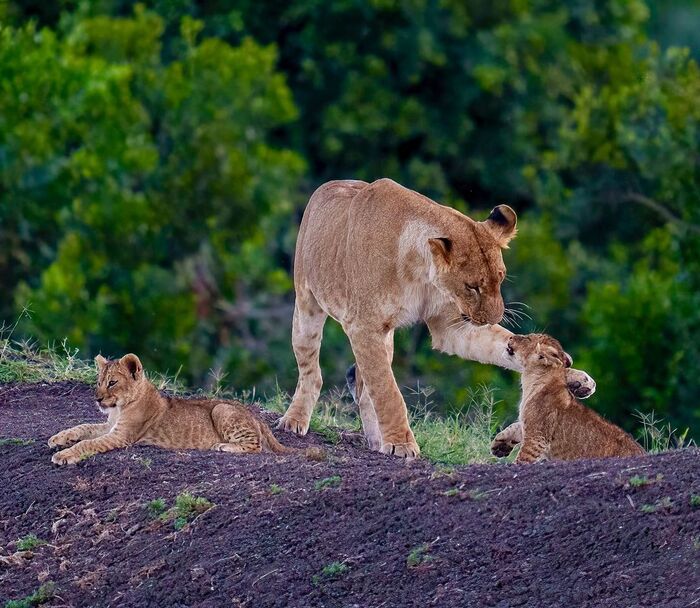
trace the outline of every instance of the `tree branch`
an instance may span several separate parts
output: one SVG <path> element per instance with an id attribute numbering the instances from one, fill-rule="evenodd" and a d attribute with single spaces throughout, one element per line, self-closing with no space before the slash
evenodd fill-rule
<path id="1" fill-rule="evenodd" d="M 624 195 L 625 200 L 639 204 L 653 211 L 668 222 L 682 229 L 696 234 L 700 234 L 700 226 L 687 222 L 676 215 L 660 203 L 644 195 L 633 192 L 629 192 Z"/>

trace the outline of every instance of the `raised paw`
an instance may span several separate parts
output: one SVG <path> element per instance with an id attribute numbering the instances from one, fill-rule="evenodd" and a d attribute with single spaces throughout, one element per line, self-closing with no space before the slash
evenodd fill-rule
<path id="1" fill-rule="evenodd" d="M 68 446 L 78 441 L 78 438 L 69 430 L 64 430 L 52 436 L 48 441 L 48 446 L 52 448 Z"/>
<path id="2" fill-rule="evenodd" d="M 506 457 L 511 453 L 513 449 L 517 444 L 517 442 L 510 440 L 503 440 L 495 439 L 491 445 L 491 453 L 495 456 L 500 458 Z"/>
<path id="3" fill-rule="evenodd" d="M 302 419 L 298 417 L 285 414 L 279 420 L 277 424 L 277 428 L 292 432 L 302 436 L 307 434 L 309 427 L 309 419 Z"/>
<path id="4" fill-rule="evenodd" d="M 409 442 L 405 443 L 383 443 L 380 450 L 382 453 L 402 458 L 411 459 L 418 457 L 420 453 L 420 449 L 416 442 Z"/>
<path id="5" fill-rule="evenodd" d="M 66 449 L 55 453 L 52 457 L 52 463 L 56 464 L 61 466 L 64 465 L 76 464 L 82 460 L 82 456 L 78 453 L 70 449 Z"/>

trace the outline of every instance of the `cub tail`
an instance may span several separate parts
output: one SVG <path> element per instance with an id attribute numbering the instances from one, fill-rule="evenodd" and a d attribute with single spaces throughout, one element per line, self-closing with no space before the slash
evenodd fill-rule
<path id="1" fill-rule="evenodd" d="M 268 425 L 259 420 L 259 425 L 261 433 L 263 448 L 268 450 L 276 454 L 297 454 L 306 456 L 308 459 L 320 461 L 327 459 L 325 450 L 319 447 L 297 448 L 286 446 L 280 443 L 273 434 Z"/>

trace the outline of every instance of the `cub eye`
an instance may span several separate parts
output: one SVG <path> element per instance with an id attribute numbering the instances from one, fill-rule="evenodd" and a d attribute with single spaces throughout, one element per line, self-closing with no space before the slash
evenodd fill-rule
<path id="1" fill-rule="evenodd" d="M 116 380 L 112 380 L 108 383 L 108 387 L 110 387 L 110 388 L 116 384 L 117 382 Z"/>
<path id="2" fill-rule="evenodd" d="M 480 293 L 480 289 L 478 285 L 474 285 L 467 283 L 465 283 L 465 285 L 467 289 L 475 292 L 478 294 Z"/>

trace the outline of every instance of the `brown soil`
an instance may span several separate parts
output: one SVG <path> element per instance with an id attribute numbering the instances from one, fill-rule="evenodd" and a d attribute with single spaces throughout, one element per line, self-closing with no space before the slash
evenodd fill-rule
<path id="1" fill-rule="evenodd" d="M 52 466 L 46 438 L 73 424 L 102 418 L 92 403 L 92 388 L 77 383 L 0 386 L 0 437 L 37 439 L 32 445 L 0 445 L 0 559 L 16 552 L 15 540 L 32 533 L 49 543 L 33 550 L 32 558 L 0 567 L 0 600 L 26 597 L 47 579 L 56 583 L 56 595 L 47 606 L 161 606 L 342 607 L 449 606 L 478 607 L 554 606 L 669 607 L 700 606 L 700 507 L 691 506 L 691 495 L 700 495 L 699 450 L 686 450 L 653 457 L 520 466 L 500 465 L 463 467 L 449 473 L 421 460 L 410 464 L 365 451 L 351 435 L 329 450 L 329 460 L 319 462 L 299 456 L 237 456 L 221 453 L 132 448 L 98 456 L 73 467 Z M 183 490 L 206 498 L 216 505 L 180 530 L 149 515 L 146 503 L 161 496 L 170 505 Z M 287 446 L 321 445 L 318 436 L 302 438 L 276 433 Z M 652 482 L 638 487 L 628 484 L 633 475 L 646 476 Z M 323 567 L 341 561 L 339 571 Z"/>

